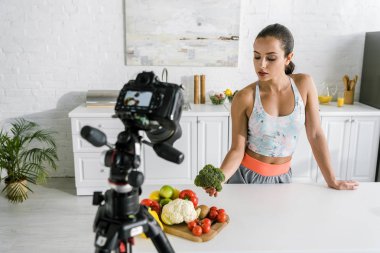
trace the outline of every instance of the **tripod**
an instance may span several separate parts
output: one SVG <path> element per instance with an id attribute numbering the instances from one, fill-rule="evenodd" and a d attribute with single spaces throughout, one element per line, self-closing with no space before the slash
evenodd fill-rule
<path id="1" fill-rule="evenodd" d="M 148 211 L 147 207 L 143 206 L 139 204 L 139 195 L 142 193 L 141 186 L 144 180 L 143 174 L 137 170 L 140 164 L 141 136 L 139 136 L 138 131 L 128 128 L 119 134 L 115 147 L 107 143 L 105 134 L 99 130 L 88 126 L 84 126 L 81 131 L 81 136 L 94 145 L 98 147 L 106 145 L 112 149 L 106 151 L 104 160 L 105 166 L 110 167 L 110 175 L 108 179 L 111 189 L 107 190 L 104 195 L 100 192 L 94 192 L 93 199 L 93 205 L 99 205 L 94 222 L 93 229 L 96 234 L 95 239 L 96 253 L 112 253 L 110 252 L 122 253 L 120 245 L 128 246 L 132 253 L 133 237 L 144 232 L 151 240 L 159 253 L 175 253 L 165 234 L 157 222 Z"/>

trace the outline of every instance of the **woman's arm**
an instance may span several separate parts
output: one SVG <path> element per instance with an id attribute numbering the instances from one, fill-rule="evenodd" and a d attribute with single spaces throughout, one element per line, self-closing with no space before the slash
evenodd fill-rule
<path id="1" fill-rule="evenodd" d="M 311 77 L 305 74 L 301 79 L 301 85 L 304 86 L 307 91 L 306 108 L 305 107 L 306 120 L 305 124 L 307 136 L 313 152 L 313 154 L 325 180 L 329 187 L 332 188 L 342 190 L 353 189 L 357 189 L 358 183 L 354 181 L 337 181 L 335 178 L 334 172 L 331 164 L 327 141 L 321 126 L 319 111 L 319 107 L 317 91 L 313 81 Z"/>
<path id="2" fill-rule="evenodd" d="M 246 113 L 248 106 L 252 104 L 252 93 L 248 91 L 243 89 L 237 93 L 234 97 L 231 107 L 232 129 L 232 141 L 231 146 L 229 151 L 225 157 L 222 163 L 221 168 L 225 176 L 225 182 L 235 173 L 238 168 L 244 156 L 247 135 L 248 121 Z M 217 196 L 217 191 L 213 188 L 207 188 L 206 191 L 210 196 Z"/>

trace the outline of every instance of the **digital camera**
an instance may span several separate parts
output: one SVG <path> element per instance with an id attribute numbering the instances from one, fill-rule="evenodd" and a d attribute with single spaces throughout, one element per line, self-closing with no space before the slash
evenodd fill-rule
<path id="1" fill-rule="evenodd" d="M 153 72 L 144 72 L 138 74 L 135 80 L 131 80 L 124 86 L 120 92 L 116 102 L 115 109 L 116 116 L 121 119 L 126 126 L 140 130 L 144 130 L 152 143 L 156 143 L 165 142 L 171 144 L 181 136 L 181 129 L 179 122 L 182 111 L 182 106 L 184 101 L 182 87 L 176 84 L 159 81 Z"/>

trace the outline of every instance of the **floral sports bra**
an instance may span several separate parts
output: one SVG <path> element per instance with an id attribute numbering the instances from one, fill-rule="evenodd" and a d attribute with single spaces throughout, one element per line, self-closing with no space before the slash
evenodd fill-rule
<path id="1" fill-rule="evenodd" d="M 254 107 L 248 123 L 248 136 L 247 145 L 249 149 L 259 154 L 272 157 L 286 157 L 292 155 L 295 151 L 300 131 L 304 127 L 305 121 L 305 106 L 301 96 L 292 78 L 289 77 L 291 85 L 294 95 L 295 105 L 292 113 L 285 116 L 273 116 L 265 112 L 260 97 L 259 83 L 256 84 L 256 90 Z"/>

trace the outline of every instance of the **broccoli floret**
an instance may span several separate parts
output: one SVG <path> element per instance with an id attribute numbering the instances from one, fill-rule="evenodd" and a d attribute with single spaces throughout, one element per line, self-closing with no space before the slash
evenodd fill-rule
<path id="1" fill-rule="evenodd" d="M 220 169 L 221 168 L 217 168 L 210 164 L 206 164 L 199 172 L 194 181 L 195 185 L 201 187 L 214 187 L 219 193 L 222 189 L 222 184 L 221 184 L 225 179 L 225 177 L 223 173 Z"/>

